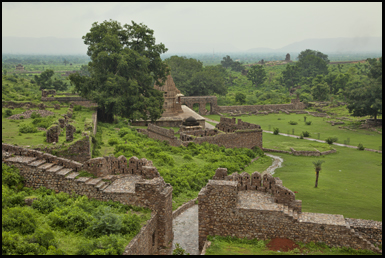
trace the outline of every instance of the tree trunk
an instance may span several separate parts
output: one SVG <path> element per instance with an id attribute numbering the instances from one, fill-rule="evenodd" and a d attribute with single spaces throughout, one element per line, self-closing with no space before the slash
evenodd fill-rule
<path id="1" fill-rule="evenodd" d="M 317 188 L 318 184 L 319 171 L 317 169 L 316 172 L 316 177 L 315 188 Z"/>

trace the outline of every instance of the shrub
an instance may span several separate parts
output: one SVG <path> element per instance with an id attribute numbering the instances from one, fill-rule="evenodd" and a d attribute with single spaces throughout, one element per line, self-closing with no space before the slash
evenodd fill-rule
<path id="1" fill-rule="evenodd" d="M 307 125 L 311 125 L 312 121 L 306 121 L 305 124 Z"/>
<path id="2" fill-rule="evenodd" d="M 2 215 L 2 228 L 7 231 L 11 231 L 16 230 L 22 234 L 30 234 L 34 232 L 37 226 L 36 215 L 34 210 L 28 207 L 24 208 L 25 207 L 15 207 L 3 210 L 2 209 L 3 214 Z"/>
<path id="3" fill-rule="evenodd" d="M 5 117 L 8 117 L 12 115 L 12 110 L 10 109 L 6 109 L 5 112 Z"/>
<path id="4" fill-rule="evenodd" d="M 296 125 L 299 124 L 295 121 L 289 121 L 288 123 L 291 125 Z"/>
<path id="5" fill-rule="evenodd" d="M 172 255 L 189 255 L 189 253 L 188 253 L 181 247 L 180 247 L 179 243 L 176 243 L 175 245 L 175 249 L 173 251 Z"/>
<path id="6" fill-rule="evenodd" d="M 191 155 L 187 154 L 186 153 L 183 157 L 183 159 L 188 160 L 192 160 L 193 159 Z"/>
<path id="7" fill-rule="evenodd" d="M 131 133 L 131 130 L 128 128 L 122 128 L 118 133 L 119 137 L 123 137 L 127 134 Z"/>
<path id="8" fill-rule="evenodd" d="M 76 111 L 81 111 L 82 110 L 82 106 L 80 105 L 74 105 L 74 106 L 73 110 Z"/>
<path id="9" fill-rule="evenodd" d="M 67 207 L 62 209 L 56 209 L 48 215 L 49 224 L 54 227 L 64 228 L 77 233 L 86 229 L 91 223 L 93 219 L 91 215 L 88 214 L 80 208 L 76 206 Z"/>
<path id="10" fill-rule="evenodd" d="M 41 115 L 38 113 L 34 112 L 30 114 L 32 115 L 30 117 L 33 119 L 37 118 L 41 118 Z"/>
<path id="11" fill-rule="evenodd" d="M 118 139 L 114 138 L 110 138 L 108 141 L 108 144 L 111 146 L 116 145 L 118 143 Z"/>
<path id="12" fill-rule="evenodd" d="M 19 119 L 24 119 L 24 116 L 20 116 Z"/>
<path id="13" fill-rule="evenodd" d="M 59 200 L 56 199 L 55 196 L 51 195 L 47 195 L 43 197 L 33 201 L 32 205 L 32 209 L 33 208 L 44 214 L 47 214 L 52 212 L 59 204 Z"/>
<path id="14" fill-rule="evenodd" d="M 273 128 L 273 133 L 274 135 L 278 135 L 279 133 L 279 128 Z"/>
<path id="15" fill-rule="evenodd" d="M 19 184 L 24 182 L 24 178 L 19 174 L 19 169 L 15 167 L 12 165 L 11 167 L 3 163 L 2 166 L 2 184 L 5 185 L 9 186 L 9 187 L 18 185 Z"/>
<path id="16" fill-rule="evenodd" d="M 48 116 L 50 117 L 37 117 L 33 119 L 32 124 L 37 127 L 45 128 L 45 129 L 49 128 L 52 124 L 54 120 L 54 117 L 52 116 Z"/>
<path id="17" fill-rule="evenodd" d="M 337 142 L 338 140 L 338 138 L 336 137 L 327 137 L 329 138 L 325 139 L 326 142 L 331 145 L 332 144 L 334 143 L 332 142 Z"/>
<path id="18" fill-rule="evenodd" d="M 363 145 L 364 144 L 359 143 L 358 146 L 358 150 L 364 150 L 365 149 Z"/>
<path id="19" fill-rule="evenodd" d="M 310 133 L 307 131 L 303 131 L 302 133 L 303 137 L 310 137 Z"/>
<path id="20" fill-rule="evenodd" d="M 42 246 L 43 246 L 48 249 L 51 245 L 52 246 L 57 248 L 58 243 L 53 232 L 46 223 L 42 226 L 39 226 L 35 231 L 31 238 L 30 237 L 29 242 L 33 243 L 37 243 Z"/>

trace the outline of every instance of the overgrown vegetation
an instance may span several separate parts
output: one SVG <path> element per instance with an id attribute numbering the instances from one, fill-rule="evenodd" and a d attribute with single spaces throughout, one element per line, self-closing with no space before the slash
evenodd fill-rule
<path id="1" fill-rule="evenodd" d="M 125 247 L 129 242 L 139 231 L 143 223 L 150 218 L 151 211 L 147 209 L 125 205 L 111 201 L 105 202 L 89 199 L 85 196 L 71 195 L 61 192 L 57 194 L 52 190 L 42 187 L 36 190 L 22 186 L 23 179 L 19 174 L 19 169 L 2 164 L 2 255 L 20 255 L 31 254 L 36 255 L 51 254 L 65 254 L 80 255 L 99 254 L 111 255 L 122 254 Z M 36 198 L 30 207 L 25 205 L 24 198 Z M 140 217 L 135 213 L 140 212 Z"/>

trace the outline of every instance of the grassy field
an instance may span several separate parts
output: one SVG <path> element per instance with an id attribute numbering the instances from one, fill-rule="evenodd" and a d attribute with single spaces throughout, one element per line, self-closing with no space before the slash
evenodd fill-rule
<path id="1" fill-rule="evenodd" d="M 310 138 L 318 139 L 318 132 L 320 135 L 320 139 L 324 140 L 329 137 L 338 137 L 338 143 L 344 143 L 344 140 L 350 139 L 350 145 L 356 146 L 361 142 L 364 146 L 364 147 L 378 150 L 381 145 L 382 147 L 382 135 L 376 132 L 363 129 L 355 129 L 356 131 L 347 130 L 338 128 L 338 126 L 331 126 L 331 124 L 326 122 L 330 119 L 319 117 L 315 117 L 307 115 L 306 121 L 312 121 L 312 125 L 305 125 L 304 120 L 304 114 L 289 114 L 279 113 L 281 114 L 257 115 L 243 115 L 236 118 L 242 118 L 242 121 L 260 125 L 263 130 L 269 131 L 273 131 L 273 128 L 279 128 L 281 133 L 286 133 L 293 134 L 294 129 L 294 135 L 299 135 L 304 131 L 308 131 L 310 134 Z M 219 121 L 220 117 L 219 115 L 209 115 L 205 117 L 218 121 Z M 294 121 L 298 123 L 297 125 L 290 125 L 288 121 Z"/>
<path id="2" fill-rule="evenodd" d="M 351 248 L 341 248 L 329 247 L 325 245 L 312 243 L 304 244 L 300 242 L 295 242 L 299 247 L 287 252 L 281 251 L 275 251 L 269 250 L 266 246 L 269 242 L 269 240 L 265 241 L 251 240 L 244 239 L 230 238 L 216 236 L 214 237 L 209 237 L 211 243 L 210 247 L 206 249 L 206 255 L 299 255 L 301 254 L 312 255 L 373 255 L 374 253 L 367 250 L 355 250 Z"/>
<path id="3" fill-rule="evenodd" d="M 2 120 L 2 138 L 3 142 L 11 144 L 16 144 L 20 146 L 35 146 L 40 144 L 43 145 L 52 145 L 45 142 L 46 137 L 43 131 L 39 131 L 35 133 L 19 133 L 19 127 L 25 124 L 31 124 L 33 120 L 32 118 L 16 120 L 13 120 L 6 118 L 3 115 Z M 83 107 L 81 111 L 74 111 L 74 119 L 70 119 L 72 120 L 71 124 L 82 131 L 84 130 L 84 123 L 86 119 L 90 119 L 94 111 L 90 109 Z M 46 108 L 46 110 L 50 111 L 55 113 L 55 121 L 62 117 L 61 115 L 67 112 L 68 108 L 63 106 L 60 110 L 56 110 L 53 108 Z M 59 143 L 66 142 L 65 128 L 59 136 Z M 16 108 L 11 112 L 14 114 L 18 114 L 22 113 L 26 110 L 22 108 Z M 81 133 L 74 133 L 74 141 L 81 138 Z M 5 109 L 3 107 L 2 112 L 4 113 Z"/>

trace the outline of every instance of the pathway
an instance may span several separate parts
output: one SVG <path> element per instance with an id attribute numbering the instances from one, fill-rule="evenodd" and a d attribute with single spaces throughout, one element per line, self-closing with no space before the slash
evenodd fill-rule
<path id="1" fill-rule="evenodd" d="M 179 243 L 180 247 L 181 247 L 191 255 L 199 255 L 198 236 L 198 205 L 194 205 L 182 213 L 177 217 L 173 221 L 173 225 L 174 239 L 172 245 L 172 249 L 175 250 L 175 243 Z"/>
<path id="2" fill-rule="evenodd" d="M 283 159 L 281 157 L 277 156 L 267 153 L 265 153 L 265 155 L 270 157 L 274 159 L 273 164 L 266 169 L 266 170 L 261 173 L 262 176 L 267 173 L 271 175 L 273 175 L 275 173 L 275 169 L 282 167 Z"/>

